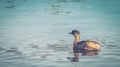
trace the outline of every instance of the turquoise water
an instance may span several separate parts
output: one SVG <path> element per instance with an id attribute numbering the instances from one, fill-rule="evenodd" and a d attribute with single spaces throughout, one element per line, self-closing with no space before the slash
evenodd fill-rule
<path id="1" fill-rule="evenodd" d="M 119 37 L 120 31 L 120 0 L 0 0 L 0 66 L 3 67 L 22 67 L 20 66 L 27 67 L 68 67 L 66 66 L 73 67 L 103 67 L 119 67 L 120 65 L 120 44 L 120 35 Z M 76 63 L 69 62 L 71 61 L 66 58 L 69 57 L 73 57 L 72 48 L 73 36 L 72 36 L 67 33 L 74 29 L 78 29 L 81 33 L 81 40 L 86 40 L 86 39 L 100 42 L 101 46 L 101 50 L 97 56 L 80 56 L 79 60 L 81 61 Z"/>

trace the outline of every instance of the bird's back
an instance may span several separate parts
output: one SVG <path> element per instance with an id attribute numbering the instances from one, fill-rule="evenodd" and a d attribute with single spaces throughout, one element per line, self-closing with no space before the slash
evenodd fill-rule
<path id="1" fill-rule="evenodd" d="M 81 41 L 77 44 L 81 46 L 79 47 L 86 50 L 99 50 L 100 48 L 100 44 L 98 42 L 94 41 L 86 40 L 82 40 L 84 41 Z"/>

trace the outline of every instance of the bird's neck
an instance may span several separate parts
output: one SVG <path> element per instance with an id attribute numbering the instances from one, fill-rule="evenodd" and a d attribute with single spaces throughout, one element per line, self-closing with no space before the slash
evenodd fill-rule
<path id="1" fill-rule="evenodd" d="M 76 36 L 75 37 L 74 44 L 77 44 L 80 40 L 80 35 Z"/>

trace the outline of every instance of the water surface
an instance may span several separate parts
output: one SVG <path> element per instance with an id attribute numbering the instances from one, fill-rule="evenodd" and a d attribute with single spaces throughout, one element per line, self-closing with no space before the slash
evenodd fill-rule
<path id="1" fill-rule="evenodd" d="M 120 65 L 120 44 L 120 35 L 119 37 L 120 31 L 120 6 L 120 0 L 0 0 L 0 66 L 3 67 L 56 67 L 89 67 L 105 67 L 103 66 L 110 67 L 119 67 Z M 72 48 L 72 42 L 74 38 L 70 35 L 67 33 L 74 29 L 78 29 L 81 33 L 81 40 L 94 40 L 100 42 L 101 46 L 101 50 L 99 54 L 96 56 L 80 56 L 80 62 L 74 63 L 70 62 L 67 58 L 68 57 L 73 57 Z"/>

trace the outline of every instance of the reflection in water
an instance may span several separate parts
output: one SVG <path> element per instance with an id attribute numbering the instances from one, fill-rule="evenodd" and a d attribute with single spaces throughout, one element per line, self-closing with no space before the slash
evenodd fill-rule
<path id="1" fill-rule="evenodd" d="M 91 50 L 93 51 L 84 51 L 80 52 L 83 54 L 81 55 L 88 56 L 93 56 L 98 55 L 99 51 L 95 50 Z"/>
<path id="2" fill-rule="evenodd" d="M 83 56 L 94 56 L 98 55 L 99 51 L 100 50 L 89 50 L 91 51 L 85 50 L 81 50 L 80 54 Z M 75 61 L 75 58 L 67 57 L 68 60 L 69 58 L 71 62 L 77 62 L 79 61 Z"/>

